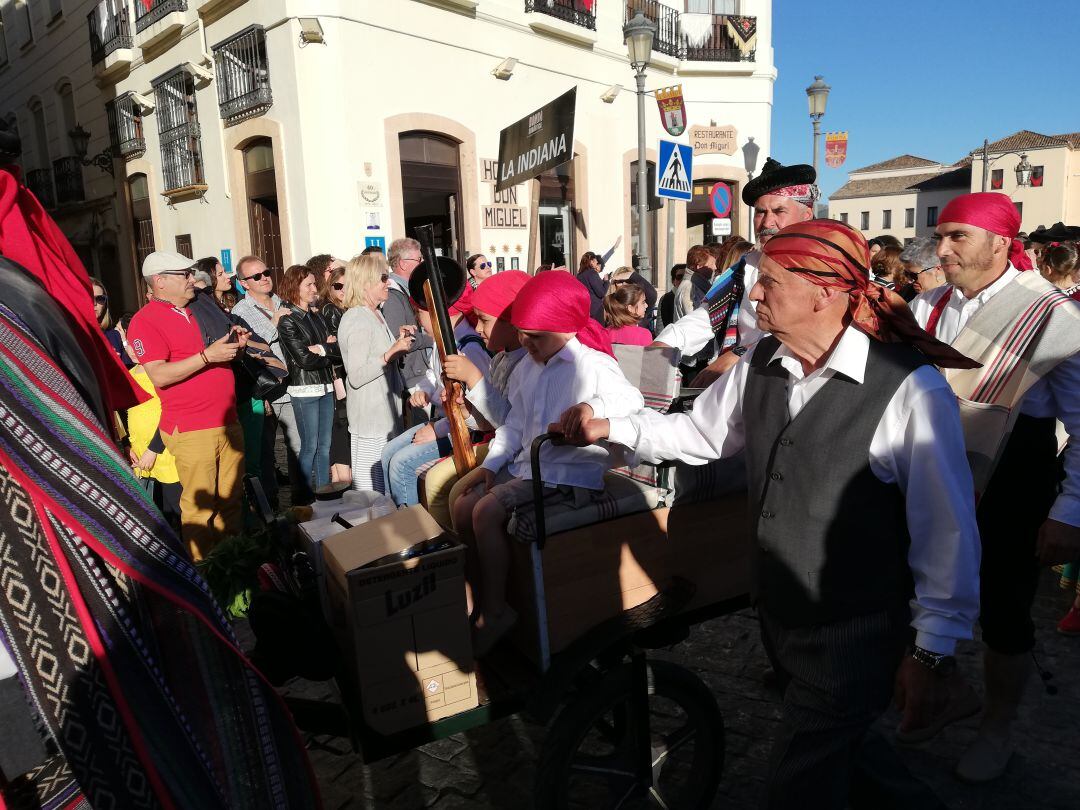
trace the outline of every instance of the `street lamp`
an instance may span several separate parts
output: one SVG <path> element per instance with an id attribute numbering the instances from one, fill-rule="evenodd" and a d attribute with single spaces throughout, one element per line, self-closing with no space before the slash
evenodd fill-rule
<path id="1" fill-rule="evenodd" d="M 813 123 L 813 158 L 812 163 L 816 175 L 818 168 L 818 147 L 820 135 L 820 122 L 825 113 L 828 96 L 831 89 L 823 80 L 822 75 L 816 75 L 815 80 L 806 90 L 810 116 Z"/>
<path id="2" fill-rule="evenodd" d="M 744 160 L 744 167 L 747 174 L 747 182 L 753 179 L 756 168 L 760 148 L 754 141 L 754 137 L 749 136 L 746 144 L 742 147 L 742 151 Z M 754 237 L 754 213 L 752 208 L 749 213 L 749 241 L 753 243 Z"/>
<path id="3" fill-rule="evenodd" d="M 998 159 L 1007 155 L 1017 155 L 1021 159 L 1014 170 L 1018 187 L 1030 186 L 1033 168 L 1028 160 L 1026 152 L 1022 153 L 1011 151 L 1002 152 L 992 162 L 989 158 L 989 144 L 988 139 L 984 139 L 982 154 L 983 169 L 982 176 L 982 192 L 987 191 L 991 164 Z"/>
<path id="4" fill-rule="evenodd" d="M 104 150 L 91 158 L 87 158 L 88 147 L 91 134 L 78 123 L 68 133 L 76 155 L 82 166 L 95 166 L 101 170 L 113 176 L 114 172 L 113 158 L 108 149 Z"/>
<path id="5" fill-rule="evenodd" d="M 649 64 L 653 42 L 657 28 L 656 24 L 639 11 L 623 28 L 624 40 L 628 48 L 629 60 L 636 74 L 637 97 L 638 135 L 637 217 L 638 233 L 636 257 L 638 271 L 644 278 L 649 278 L 650 266 L 646 248 L 646 235 L 648 200 L 646 151 L 645 106 L 645 72 Z"/>

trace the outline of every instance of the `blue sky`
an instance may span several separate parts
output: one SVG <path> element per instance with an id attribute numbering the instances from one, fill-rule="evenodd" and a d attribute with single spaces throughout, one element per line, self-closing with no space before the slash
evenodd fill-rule
<path id="1" fill-rule="evenodd" d="M 1022 3 L 984 0 L 773 0 L 774 42 L 777 68 L 772 125 L 772 154 L 784 164 L 810 162 L 812 134 L 805 91 L 817 73 L 832 87 L 821 131 L 849 131 L 848 161 L 839 169 L 823 167 L 819 182 L 826 197 L 846 181 L 846 171 L 905 153 L 953 163 L 987 138 L 996 139 L 1024 128 L 1050 135 L 1080 130 L 1080 2 L 1076 0 L 1042 0 Z"/>

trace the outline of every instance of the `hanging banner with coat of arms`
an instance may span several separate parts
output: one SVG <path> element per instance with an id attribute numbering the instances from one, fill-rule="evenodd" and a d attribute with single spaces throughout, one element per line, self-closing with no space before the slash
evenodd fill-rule
<path id="1" fill-rule="evenodd" d="M 686 112 L 682 93 L 681 84 L 675 86 L 658 89 L 655 93 L 663 125 L 667 132 L 673 136 L 680 136 L 686 129 Z"/>
<path id="2" fill-rule="evenodd" d="M 848 132 L 840 132 L 838 133 L 826 133 L 825 148 L 825 162 L 828 167 L 833 168 L 839 168 L 845 162 L 848 142 Z"/>

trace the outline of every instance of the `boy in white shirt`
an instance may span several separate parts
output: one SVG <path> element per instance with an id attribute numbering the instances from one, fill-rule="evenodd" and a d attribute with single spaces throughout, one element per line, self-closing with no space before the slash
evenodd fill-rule
<path id="1" fill-rule="evenodd" d="M 513 305 L 512 321 L 528 354 L 515 368 L 509 379 L 510 410 L 504 424 L 497 430 L 479 474 L 482 482 L 464 494 L 454 513 L 467 512 L 471 502 L 472 525 L 459 527 L 475 536 L 481 571 L 479 605 L 474 615 L 474 654 L 482 658 L 516 621 L 516 613 L 505 602 L 510 540 L 506 526 L 515 509 L 533 502 L 530 448 L 533 440 L 557 423 L 573 434 L 584 419 L 633 414 L 644 407 L 643 395 L 626 380 L 615 360 L 604 328 L 589 317 L 589 292 L 568 273 L 550 272 L 533 277 L 522 289 Z M 546 446 L 541 455 L 545 505 L 569 502 L 583 506 L 603 489 L 603 474 L 611 465 L 607 449 L 600 447 Z"/>

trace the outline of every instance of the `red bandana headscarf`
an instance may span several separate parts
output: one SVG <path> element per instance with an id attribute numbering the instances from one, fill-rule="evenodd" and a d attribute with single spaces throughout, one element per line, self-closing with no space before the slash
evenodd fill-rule
<path id="1" fill-rule="evenodd" d="M 482 281 L 473 292 L 472 299 L 473 307 L 497 319 L 510 320 L 513 304 L 520 291 L 531 280 L 528 274 L 519 270 L 510 270 L 495 274 Z"/>
<path id="2" fill-rule="evenodd" d="M 614 357 L 610 339 L 606 330 L 597 322 L 590 317 L 590 296 L 585 286 L 568 272 L 547 272 L 535 276 L 524 285 L 513 304 L 511 320 L 517 329 L 566 333 L 574 333 L 583 345 Z"/>
<path id="3" fill-rule="evenodd" d="M 951 222 L 971 225 L 1012 240 L 1009 252 L 1009 261 L 1019 270 L 1032 270 L 1033 266 L 1024 251 L 1022 242 L 1016 238 L 1021 226 L 1021 217 L 1014 204 L 1007 195 L 997 192 L 979 192 L 962 195 L 951 200 L 942 211 L 938 219 L 939 223 Z"/>
<path id="4" fill-rule="evenodd" d="M 37 200 L 18 179 L 16 166 L 1 166 L 0 171 L 0 254 L 22 266 L 33 275 L 70 318 L 72 328 L 100 385 L 105 407 L 109 412 L 129 409 L 149 397 L 129 374 L 105 336 L 95 316 L 91 281 L 87 272 L 69 242 Z"/>
<path id="5" fill-rule="evenodd" d="M 785 269 L 819 286 L 843 290 L 849 294 L 851 317 L 857 328 L 878 341 L 907 343 L 922 352 L 935 365 L 950 368 L 977 368 L 979 364 L 934 338 L 919 326 L 907 305 L 900 296 L 885 287 L 870 281 L 868 244 L 860 232 L 841 222 L 830 220 L 811 220 L 786 227 L 770 238 L 763 248 L 764 255 Z"/>

